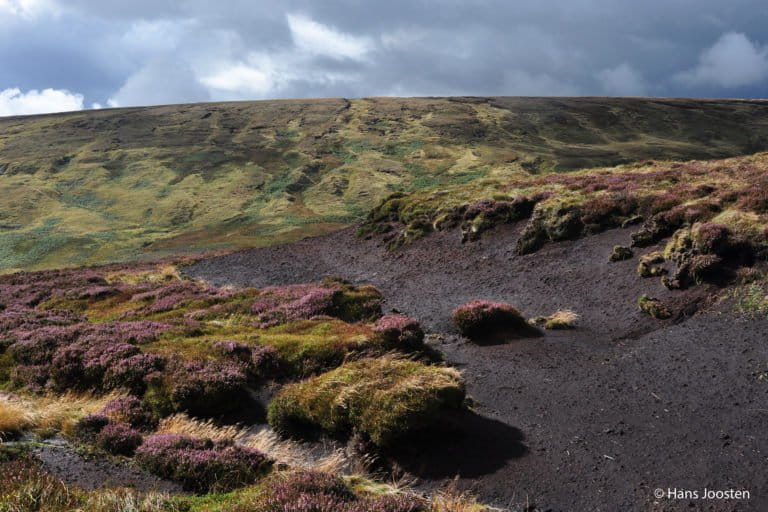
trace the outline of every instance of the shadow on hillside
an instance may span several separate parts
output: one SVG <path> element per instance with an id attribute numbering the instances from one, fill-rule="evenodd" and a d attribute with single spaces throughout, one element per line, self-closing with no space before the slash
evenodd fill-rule
<path id="1" fill-rule="evenodd" d="M 465 411 L 448 419 L 450 427 L 440 432 L 426 432 L 396 452 L 388 454 L 402 469 L 420 478 L 433 479 L 451 478 L 458 475 L 464 478 L 475 478 L 492 473 L 503 467 L 509 460 L 523 457 L 529 451 L 523 442 L 525 437 L 519 429 L 490 418 L 484 417 L 469 411 Z"/>

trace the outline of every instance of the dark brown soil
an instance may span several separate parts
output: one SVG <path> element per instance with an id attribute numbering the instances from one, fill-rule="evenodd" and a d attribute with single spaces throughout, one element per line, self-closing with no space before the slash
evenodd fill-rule
<path id="1" fill-rule="evenodd" d="M 120 459 L 94 455 L 84 455 L 77 452 L 74 447 L 65 441 L 56 439 L 37 444 L 33 450 L 34 455 L 41 463 L 44 469 L 68 485 L 90 490 L 94 489 L 116 487 L 128 487 L 143 491 L 153 491 L 178 493 L 182 491 L 178 484 L 154 476 Z"/>
<path id="2" fill-rule="evenodd" d="M 638 259 L 608 264 L 612 245 L 629 243 L 629 230 L 615 230 L 577 241 L 552 244 L 529 256 L 513 254 L 520 226 L 506 226 L 477 243 L 461 245 L 457 232 L 437 233 L 412 246 L 389 253 L 375 240 L 358 240 L 350 230 L 285 246 L 244 251 L 200 262 L 186 269 L 189 275 L 218 283 L 259 286 L 311 281 L 330 275 L 375 284 L 387 295 L 388 307 L 415 316 L 432 332 L 431 341 L 453 365 L 463 370 L 478 414 L 454 420 L 464 433 L 448 441 L 424 442 L 398 455 L 402 467 L 434 484 L 459 475 L 461 484 L 497 506 L 516 506 L 534 502 L 541 510 L 575 511 L 690 510 L 768 510 L 768 384 L 757 376 L 768 369 L 768 319 L 744 319 L 707 300 L 716 290 L 700 287 L 685 291 L 668 291 L 655 279 L 642 279 L 634 272 Z M 582 315 L 578 330 L 547 332 L 545 337 L 481 346 L 461 340 L 449 323 L 452 308 L 477 297 L 510 302 L 531 317 L 569 307 Z M 730 501 L 654 499 L 655 488 L 737 490 L 750 490 L 750 500 Z M 654 320 L 640 313 L 635 301 L 643 292 L 667 302 L 677 314 L 669 321 Z"/>

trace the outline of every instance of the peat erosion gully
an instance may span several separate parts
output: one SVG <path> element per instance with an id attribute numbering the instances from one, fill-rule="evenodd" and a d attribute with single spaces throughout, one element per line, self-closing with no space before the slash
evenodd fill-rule
<path id="1" fill-rule="evenodd" d="M 568 511 L 701 510 L 768 510 L 768 384 L 757 376 L 768 369 L 768 320 L 741 318 L 716 305 L 695 314 L 695 306 L 710 290 L 666 291 L 656 279 L 642 279 L 634 272 L 638 259 L 608 264 L 611 247 L 629 242 L 629 230 L 614 230 L 576 241 L 551 244 L 534 254 L 519 257 L 513 253 L 520 226 L 504 226 L 477 243 L 461 244 L 457 232 L 436 233 L 407 248 L 388 253 L 376 240 L 358 240 L 351 229 L 278 247 L 248 250 L 201 261 L 186 269 L 187 275 L 223 285 L 260 286 L 315 281 L 329 275 L 377 285 L 387 297 L 387 307 L 416 317 L 433 335 L 430 339 L 450 363 L 463 371 L 477 411 L 483 416 L 469 420 L 460 439 L 447 443 L 423 444 L 402 462 L 407 470 L 431 483 L 460 475 L 460 486 L 471 489 L 487 502 L 502 506 L 536 503 L 542 510 Z M 478 346 L 463 341 L 450 326 L 450 312 L 456 306 L 477 297 L 514 303 L 528 317 L 571 308 L 583 317 L 575 331 L 548 332 L 540 338 L 514 340 L 505 344 Z M 653 497 L 656 488 L 742 490 L 750 491 L 750 500 L 710 501 Z M 638 312 L 636 299 L 645 292 L 686 310 L 687 315 L 662 323 Z"/>

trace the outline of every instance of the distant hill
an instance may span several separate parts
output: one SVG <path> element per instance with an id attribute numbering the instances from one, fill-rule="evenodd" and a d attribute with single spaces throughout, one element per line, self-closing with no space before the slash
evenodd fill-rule
<path id="1" fill-rule="evenodd" d="M 370 98 L 245 102 L 120 109 L 0 119 L 0 271 L 71 266 L 276 243 L 331 231 L 362 219 L 367 211 L 393 192 L 443 188 L 485 177 L 507 177 L 612 165 L 648 159 L 708 159 L 747 154 L 768 149 L 768 101 L 580 98 Z"/>

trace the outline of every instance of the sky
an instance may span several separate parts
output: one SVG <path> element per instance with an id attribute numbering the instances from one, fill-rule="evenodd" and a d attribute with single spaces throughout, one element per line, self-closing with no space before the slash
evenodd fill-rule
<path id="1" fill-rule="evenodd" d="M 768 98 L 768 2 L 761 0 L 321 0 L 0 0 L 0 116 L 99 108 L 211 101 L 321 97 L 492 95 L 561 96 L 630 96 Z"/>

